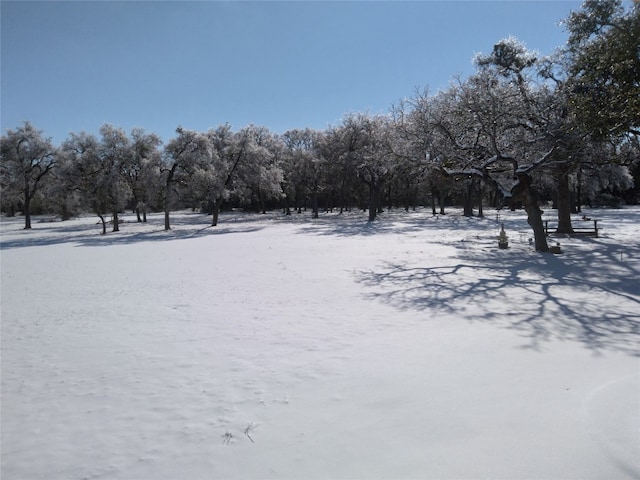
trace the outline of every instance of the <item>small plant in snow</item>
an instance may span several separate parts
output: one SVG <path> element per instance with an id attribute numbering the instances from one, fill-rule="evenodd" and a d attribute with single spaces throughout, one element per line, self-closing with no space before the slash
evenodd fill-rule
<path id="1" fill-rule="evenodd" d="M 250 435 L 250 433 L 254 428 L 254 427 L 253 423 L 251 423 L 245 428 L 244 433 L 249 439 L 252 443 L 255 443 L 253 439 Z"/>
<path id="2" fill-rule="evenodd" d="M 222 434 L 223 440 L 223 444 L 225 445 L 229 445 L 230 442 L 233 437 L 233 435 L 228 431 L 227 430 L 223 436 Z"/>

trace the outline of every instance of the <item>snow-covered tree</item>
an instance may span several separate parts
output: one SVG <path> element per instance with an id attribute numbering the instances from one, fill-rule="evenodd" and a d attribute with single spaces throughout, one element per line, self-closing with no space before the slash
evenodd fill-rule
<path id="1" fill-rule="evenodd" d="M 451 191 L 452 183 L 444 173 L 446 155 L 450 152 L 451 142 L 442 135 L 442 131 L 434 127 L 439 122 L 444 122 L 446 118 L 453 118 L 448 103 L 452 97 L 447 93 L 430 96 L 428 90 L 417 91 L 415 96 L 403 100 L 393 108 L 396 144 L 394 151 L 400 154 L 399 177 L 405 182 L 407 190 L 425 188 L 431 198 L 432 214 L 436 215 L 436 201 L 439 205 L 441 215 L 445 213 L 445 199 Z"/>
<path id="2" fill-rule="evenodd" d="M 207 192 L 207 198 L 212 215 L 212 226 L 216 226 L 218 222 L 220 209 L 223 202 L 228 200 L 234 192 L 240 189 L 242 183 L 239 177 L 240 168 L 247 160 L 247 152 L 249 148 L 250 138 L 247 131 L 233 132 L 229 124 L 225 124 L 207 132 L 207 137 L 213 152 L 210 163 L 203 173 L 202 179 Z"/>
<path id="3" fill-rule="evenodd" d="M 44 138 L 43 133 L 32 126 L 30 122 L 26 122 L 15 130 L 9 130 L 0 138 L 0 182 L 3 192 L 2 197 L 3 209 L 8 208 L 3 204 L 8 203 L 14 204 L 17 196 L 20 201 L 25 220 L 25 229 L 31 229 L 31 205 L 32 201 L 42 186 L 44 181 L 54 168 L 56 164 L 56 149 L 49 138 Z"/>
<path id="4" fill-rule="evenodd" d="M 130 135 L 130 148 L 127 161 L 123 166 L 123 172 L 125 180 L 128 184 L 132 195 L 138 222 L 147 222 L 146 216 L 149 209 L 149 205 L 160 190 L 160 179 L 161 153 L 159 149 L 161 141 L 157 135 L 148 133 L 140 128 L 134 128 Z"/>
<path id="5" fill-rule="evenodd" d="M 497 189 L 506 197 L 512 197 L 522 202 L 534 233 L 536 251 L 548 251 L 547 241 L 532 175 L 535 170 L 550 162 L 556 147 L 546 134 L 547 125 L 539 114 L 544 105 L 538 98 L 542 91 L 531 84 L 526 76 L 526 72 L 534 63 L 534 57 L 512 38 L 497 43 L 491 55 L 478 57 L 477 62 L 480 67 L 479 72 L 440 95 L 441 100 L 434 116 L 434 126 L 438 134 L 434 142 L 437 154 L 433 157 L 448 175 L 470 183 L 474 177 L 484 181 Z"/>
<path id="6" fill-rule="evenodd" d="M 395 166 L 395 157 L 389 144 L 391 132 L 391 122 L 389 117 L 383 116 L 374 116 L 367 114 L 349 114 L 344 117 L 339 129 L 339 134 L 343 148 L 343 159 L 352 164 L 358 178 L 367 185 L 369 196 L 368 203 L 369 221 L 374 221 L 381 206 L 381 193 L 385 183 L 389 178 Z"/>
<path id="7" fill-rule="evenodd" d="M 270 199 L 280 199 L 282 195 L 282 188 L 283 176 L 280 163 L 282 146 L 267 128 L 250 125 L 238 132 L 244 143 L 244 161 L 238 165 L 238 179 L 240 183 L 234 192 L 238 201 L 246 205 L 255 202 L 259 210 L 265 214 L 266 208 L 266 201 Z"/>
<path id="8" fill-rule="evenodd" d="M 63 143 L 60 150 L 62 169 L 58 181 L 66 183 L 66 187 L 79 196 L 81 205 L 94 213 L 100 218 L 102 226 L 102 233 L 106 235 L 106 221 L 105 216 L 112 208 L 110 186 L 107 181 L 109 174 L 104 172 L 104 167 L 99 154 L 99 141 L 95 136 L 85 132 L 72 133 Z"/>
<path id="9" fill-rule="evenodd" d="M 164 150 L 163 164 L 160 170 L 163 182 L 163 192 L 164 226 L 165 230 L 170 230 L 170 212 L 178 194 L 176 185 L 186 182 L 194 174 L 196 167 L 206 165 L 210 160 L 212 153 L 210 144 L 206 135 L 180 127 L 176 129 L 177 136 L 168 142 Z"/>
<path id="10" fill-rule="evenodd" d="M 297 130 L 288 130 L 283 136 L 283 140 L 286 147 L 286 156 L 287 168 L 285 173 L 288 186 L 296 197 L 311 196 L 312 217 L 317 218 L 319 213 L 318 202 L 318 196 L 325 187 L 327 163 L 327 159 L 323 156 L 323 147 L 324 137 L 321 132 L 310 129 Z M 297 198 L 298 207 L 301 199 Z"/>
<path id="11" fill-rule="evenodd" d="M 119 212 L 123 210 L 131 194 L 131 189 L 126 180 L 126 173 L 133 161 L 132 148 L 130 141 L 124 130 L 105 123 L 100 129 L 101 139 L 98 145 L 98 157 L 100 164 L 102 191 L 111 214 L 112 214 L 113 232 L 119 231 Z"/>

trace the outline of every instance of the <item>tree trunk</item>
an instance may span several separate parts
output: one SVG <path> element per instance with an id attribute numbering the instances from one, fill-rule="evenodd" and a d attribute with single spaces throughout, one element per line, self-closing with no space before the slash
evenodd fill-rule
<path id="1" fill-rule="evenodd" d="M 557 186 L 558 190 L 557 193 L 557 204 L 558 224 L 557 233 L 568 234 L 572 234 L 574 233 L 571 222 L 571 202 L 568 172 L 564 172 L 559 175 Z"/>
<path id="2" fill-rule="evenodd" d="M 484 193 L 482 180 L 479 180 L 478 193 L 478 217 L 482 218 L 484 217 L 483 208 L 483 195 Z"/>
<path id="3" fill-rule="evenodd" d="M 218 201 L 216 199 L 213 203 L 212 208 L 212 221 L 211 226 L 217 226 L 219 217 L 220 206 Z"/>
<path id="4" fill-rule="evenodd" d="M 319 218 L 318 205 L 318 195 L 317 190 L 313 189 L 311 196 L 312 206 L 312 218 L 314 219 Z"/>
<path id="5" fill-rule="evenodd" d="M 118 213 L 119 212 L 115 211 L 113 213 L 113 227 L 112 231 L 115 232 L 119 232 L 119 224 Z"/>
<path id="6" fill-rule="evenodd" d="M 286 216 L 290 216 L 291 214 L 291 209 L 289 203 L 288 197 L 286 196 L 285 195 L 284 202 L 284 212 Z"/>
<path id="7" fill-rule="evenodd" d="M 582 172 L 581 168 L 578 168 L 577 174 L 576 195 L 576 211 L 577 213 L 581 213 L 582 194 L 581 190 L 582 176 Z"/>
<path id="8" fill-rule="evenodd" d="M 431 200 L 432 214 L 434 217 L 437 213 L 436 208 L 436 201 L 437 191 L 432 186 L 431 191 Z"/>
<path id="9" fill-rule="evenodd" d="M 463 215 L 466 217 L 473 217 L 473 189 L 472 180 L 467 180 L 463 192 Z"/>
<path id="10" fill-rule="evenodd" d="M 164 215 L 164 230 L 166 231 L 171 229 L 170 224 L 170 213 L 168 207 L 169 206 L 165 206 Z"/>
<path id="11" fill-rule="evenodd" d="M 71 218 L 71 214 L 69 211 L 66 201 L 64 201 L 62 205 L 61 218 L 62 221 L 65 221 L 70 219 Z"/>
<path id="12" fill-rule="evenodd" d="M 178 163 L 174 163 L 169 171 L 168 171 L 165 185 L 164 206 L 164 227 L 165 231 L 170 230 L 170 215 L 171 193 L 171 185 L 173 181 L 176 169 L 178 168 Z"/>
<path id="13" fill-rule="evenodd" d="M 534 234 L 534 242 L 535 250 L 539 252 L 549 252 L 544 224 L 542 220 L 542 211 L 538 204 L 538 197 L 536 193 L 531 187 L 531 177 L 527 174 L 518 174 L 518 183 L 514 188 L 513 192 L 515 197 L 522 201 L 525 210 L 528 216 L 528 224 L 532 227 Z"/>
<path id="14" fill-rule="evenodd" d="M 31 196 L 30 187 L 27 179 L 25 179 L 24 200 L 24 209 L 25 225 L 24 229 L 26 230 L 32 228 L 31 223 L 30 205 L 31 201 Z"/>
<path id="15" fill-rule="evenodd" d="M 106 222 L 104 217 L 102 214 L 98 213 L 97 215 L 98 215 L 101 221 L 102 225 L 102 234 L 105 235 L 106 235 Z"/>
<path id="16" fill-rule="evenodd" d="M 170 200 L 171 194 L 171 180 L 168 179 L 165 189 L 164 202 L 164 230 L 166 231 L 171 229 L 170 222 L 170 208 L 171 198 Z"/>
<path id="17" fill-rule="evenodd" d="M 377 187 L 372 181 L 369 185 L 369 212 L 368 221 L 375 221 L 377 214 L 377 197 L 378 199 L 377 191 Z"/>

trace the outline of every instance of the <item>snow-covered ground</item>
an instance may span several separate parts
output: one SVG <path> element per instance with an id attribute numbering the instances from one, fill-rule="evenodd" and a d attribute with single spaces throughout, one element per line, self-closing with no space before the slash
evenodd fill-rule
<path id="1" fill-rule="evenodd" d="M 95 216 L 51 224 L 34 222 L 33 231 L 23 231 L 22 218 L 1 219 L 1 442 L 2 480 L 49 479 L 455 479 L 640 479 L 640 209 L 586 211 L 601 222 L 601 238 L 560 238 L 563 255 L 537 254 L 529 246 L 530 233 L 522 212 L 500 212 L 511 244 L 508 250 L 497 249 L 498 224 L 494 210 L 485 219 L 461 217 L 458 211 L 432 218 L 430 211 L 385 213 L 371 225 L 362 213 L 291 216 L 231 213 L 222 215 L 219 227 L 207 227 L 207 217 L 185 212 L 173 214 L 173 231 L 163 232 L 161 215 L 151 216 L 149 225 L 136 224 L 130 216 L 119 232 L 101 236 Z"/>

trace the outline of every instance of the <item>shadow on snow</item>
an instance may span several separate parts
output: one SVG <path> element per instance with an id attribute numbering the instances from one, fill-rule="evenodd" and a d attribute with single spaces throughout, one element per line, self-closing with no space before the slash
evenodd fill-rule
<path id="1" fill-rule="evenodd" d="M 637 265 L 631 265 L 620 256 L 620 246 L 607 244 L 597 239 L 585 239 L 582 250 L 572 255 L 557 256 L 514 251 L 461 249 L 456 265 L 422 267 L 401 263 L 386 263 L 377 269 L 356 273 L 357 281 L 373 290 L 364 297 L 402 309 L 429 310 L 431 315 L 440 311 L 472 322 L 479 321 L 489 322 L 518 331 L 529 340 L 527 348 L 539 349 L 542 342 L 556 339 L 577 341 L 593 351 L 616 350 L 640 357 L 640 270 Z M 637 259 L 640 255 L 640 245 L 626 248 L 626 258 Z"/>
<path id="2" fill-rule="evenodd" d="M 151 216 L 149 223 L 141 223 L 128 219 L 121 222 L 119 232 L 111 232 L 112 224 L 107 224 L 107 233 L 103 235 L 101 221 L 96 223 L 85 221 L 81 223 L 71 221 L 67 222 L 54 222 L 43 224 L 35 222 L 33 230 L 22 230 L 15 221 L 12 229 L 5 229 L 4 235 L 10 234 L 10 239 L 0 238 L 0 250 L 28 247 L 58 245 L 56 244 L 72 243 L 82 246 L 102 246 L 130 244 L 153 241 L 167 241 L 183 239 L 189 239 L 233 233 L 247 233 L 261 230 L 263 226 L 249 225 L 243 225 L 249 222 L 255 222 L 256 216 L 247 215 L 221 214 L 218 226 L 213 227 L 207 224 L 210 220 L 210 216 L 198 213 L 182 213 L 171 218 L 171 230 L 164 230 L 164 218 L 157 215 Z M 8 223 L 4 218 L 2 223 Z"/>
<path id="3" fill-rule="evenodd" d="M 304 225 L 297 231 L 302 234 L 320 235 L 344 237 L 361 236 L 370 236 L 384 234 L 395 234 L 422 233 L 426 231 L 449 230 L 454 229 L 459 232 L 463 232 L 480 228 L 488 228 L 495 229 L 495 223 L 487 217 L 465 217 L 457 212 L 445 215 L 432 215 L 430 211 L 423 209 L 415 212 L 407 212 L 403 210 L 390 211 L 380 214 L 375 221 L 367 221 L 367 215 L 360 212 L 338 213 L 330 213 L 321 215 L 316 220 L 306 216 Z"/>

